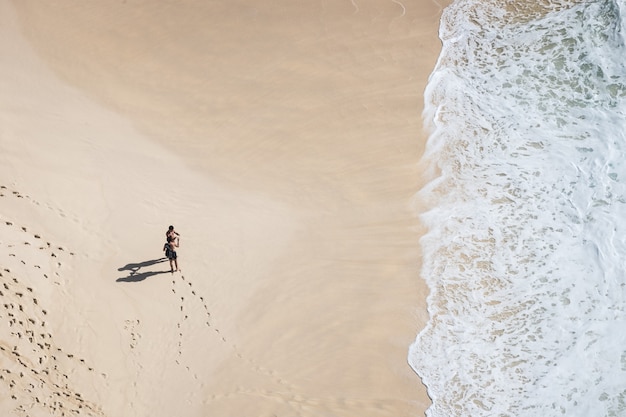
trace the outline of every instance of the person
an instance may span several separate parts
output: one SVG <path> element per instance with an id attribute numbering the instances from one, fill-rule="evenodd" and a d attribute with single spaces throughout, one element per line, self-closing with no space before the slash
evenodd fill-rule
<path id="1" fill-rule="evenodd" d="M 163 249 L 165 253 L 165 255 L 169 260 L 171 271 L 172 273 L 179 270 L 177 260 L 177 255 L 176 248 L 179 248 L 178 238 L 173 235 L 167 236 L 167 241 L 164 245 Z"/>
<path id="2" fill-rule="evenodd" d="M 172 225 L 171 224 L 166 232 L 166 237 L 171 237 L 169 236 L 178 237 L 181 235 L 174 230 L 174 226 Z"/>

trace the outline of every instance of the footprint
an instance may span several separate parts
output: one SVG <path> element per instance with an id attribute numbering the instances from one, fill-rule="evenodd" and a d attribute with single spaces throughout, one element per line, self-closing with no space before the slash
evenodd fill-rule
<path id="1" fill-rule="evenodd" d="M 138 345 L 141 338 L 141 334 L 137 331 L 137 327 L 141 324 L 139 319 L 128 319 L 123 323 L 125 323 L 124 328 L 128 334 L 130 339 L 129 346 L 131 349 L 135 349 Z"/>
<path id="2" fill-rule="evenodd" d="M 187 283 L 187 290 L 189 295 L 186 298 L 183 294 L 179 296 L 181 313 L 185 310 L 192 312 L 196 310 L 185 307 L 190 303 L 196 303 L 204 308 L 206 317 L 205 323 L 208 328 L 213 328 L 215 334 L 219 339 L 223 343 L 230 346 L 236 356 L 249 368 L 255 372 L 263 375 L 277 384 L 284 387 L 289 392 L 294 392 L 296 388 L 284 378 L 281 378 L 276 371 L 272 370 L 245 356 L 236 344 L 229 342 L 228 338 L 221 332 L 220 328 L 211 326 L 211 314 L 204 297 L 200 295 L 197 290 L 193 288 L 192 282 L 182 275 L 181 280 Z M 184 341 L 183 323 L 188 319 L 192 323 L 198 322 L 195 317 L 189 318 L 189 314 L 185 314 L 177 324 L 179 331 L 179 341 L 178 345 L 179 349 L 179 359 L 175 359 L 177 364 L 182 365 L 182 358 L 184 351 L 183 341 Z M 177 281 L 172 281 L 174 287 L 177 285 Z M 176 294 L 176 288 L 171 289 Z"/>

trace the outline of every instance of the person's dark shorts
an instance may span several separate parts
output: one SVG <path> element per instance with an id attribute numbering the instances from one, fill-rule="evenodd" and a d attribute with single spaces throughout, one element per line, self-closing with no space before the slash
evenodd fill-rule
<path id="1" fill-rule="evenodd" d="M 170 251 L 169 250 L 168 259 L 173 260 L 177 259 L 177 253 L 174 251 Z"/>

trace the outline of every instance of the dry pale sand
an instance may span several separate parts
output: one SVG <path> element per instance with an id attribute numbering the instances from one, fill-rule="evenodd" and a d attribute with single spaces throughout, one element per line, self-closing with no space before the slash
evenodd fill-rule
<path id="1" fill-rule="evenodd" d="M 429 404 L 425 390 L 406 362 L 408 347 L 425 321 L 425 288 L 419 277 L 419 224 L 410 200 L 425 180 L 418 165 L 425 137 L 421 124 L 422 92 L 439 50 L 437 23 L 444 3 L 429 0 L 215 1 L 103 1 L 99 2 L 0 0 L 0 415 L 37 416 L 420 416 Z M 161 250 L 169 223 L 181 233 L 180 273 L 170 274 Z"/>

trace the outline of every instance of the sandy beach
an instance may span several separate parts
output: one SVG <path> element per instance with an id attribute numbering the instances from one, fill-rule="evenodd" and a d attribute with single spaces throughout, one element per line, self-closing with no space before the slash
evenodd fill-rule
<path id="1" fill-rule="evenodd" d="M 449 1 L 290 1 L 254 2 L 138 1 L 81 3 L 59 0 L 45 2 L 0 0 L 0 300 L 0 414 L 10 416 L 338 416 L 422 416 L 429 403 L 425 388 L 407 363 L 407 349 L 426 320 L 426 287 L 420 277 L 420 227 L 414 196 L 427 179 L 419 162 L 427 135 L 422 126 L 423 91 L 440 49 L 437 30 L 442 9 Z M 172 274 L 162 251 L 166 228 L 172 223 L 180 234 L 180 271 Z"/>

